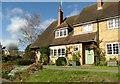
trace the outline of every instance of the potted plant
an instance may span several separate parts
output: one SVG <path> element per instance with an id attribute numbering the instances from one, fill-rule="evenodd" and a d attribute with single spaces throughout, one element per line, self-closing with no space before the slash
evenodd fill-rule
<path id="1" fill-rule="evenodd" d="M 72 64 L 71 62 L 72 66 L 80 65 L 80 61 L 79 63 L 80 57 L 81 57 L 79 52 L 75 52 L 77 53 L 74 53 L 72 57 L 72 62 L 71 60 Z"/>
<path id="2" fill-rule="evenodd" d="M 107 66 L 117 66 L 117 58 L 115 57 L 113 58 L 109 58 L 109 61 L 107 61 Z"/>

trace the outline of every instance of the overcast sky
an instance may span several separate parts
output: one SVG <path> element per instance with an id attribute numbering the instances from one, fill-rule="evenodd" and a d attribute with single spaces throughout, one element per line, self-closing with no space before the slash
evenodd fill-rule
<path id="1" fill-rule="evenodd" d="M 19 31 L 22 26 L 24 26 L 25 21 L 24 18 L 20 17 L 24 11 L 26 11 L 28 15 L 32 16 L 33 15 L 36 13 L 40 14 L 40 24 L 42 27 L 42 28 L 46 29 L 47 27 L 52 21 L 57 20 L 58 10 L 60 3 L 61 2 L 2 2 L 2 11 L 0 11 L 0 19 L 2 19 L 2 31 L 0 28 L 0 32 L 2 32 L 2 35 L 1 34 L 0 37 L 0 42 L 2 42 L 2 44 L 6 46 L 7 45 L 11 43 L 17 44 L 19 42 L 17 41 L 18 37 Z M 84 7 L 92 4 L 96 2 L 63 2 L 62 4 L 62 8 L 64 15 L 64 17 L 69 16 L 70 16 L 80 13 L 80 12 L 83 8 Z M 19 47 L 20 50 L 24 49 L 23 47 Z M 1 35 L 2 36 L 2 40 L 1 37 Z M 1 23 L 0 25 L 1 27 Z"/>

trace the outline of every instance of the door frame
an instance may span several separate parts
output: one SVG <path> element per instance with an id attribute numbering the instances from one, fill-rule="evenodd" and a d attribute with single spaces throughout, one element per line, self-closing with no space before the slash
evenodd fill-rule
<path id="1" fill-rule="evenodd" d="M 93 63 L 92 63 L 93 65 L 95 60 L 94 59 L 94 49 L 85 49 L 85 64 L 89 64 L 87 62 L 88 58 L 87 60 L 86 50 L 89 50 L 87 51 L 92 50 L 93 51 L 93 55 L 91 55 L 92 57 Z"/>

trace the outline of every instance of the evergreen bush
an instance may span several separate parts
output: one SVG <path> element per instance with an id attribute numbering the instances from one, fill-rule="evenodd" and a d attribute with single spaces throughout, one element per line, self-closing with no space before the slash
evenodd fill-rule
<path id="1" fill-rule="evenodd" d="M 67 62 L 65 57 L 59 57 L 56 61 L 56 65 L 59 66 L 64 66 L 68 63 Z"/>

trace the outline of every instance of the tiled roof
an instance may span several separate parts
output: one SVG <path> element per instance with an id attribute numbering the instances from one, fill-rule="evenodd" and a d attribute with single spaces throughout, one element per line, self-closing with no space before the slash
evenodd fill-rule
<path id="1" fill-rule="evenodd" d="M 96 21 L 96 19 L 103 19 L 111 17 L 120 15 L 119 10 L 120 12 L 120 2 L 105 2 L 103 5 L 102 9 L 101 10 L 97 10 L 97 4 L 94 4 L 90 6 L 84 7 L 82 11 L 81 10 L 80 14 L 68 17 L 64 19 L 63 23 L 59 26 L 57 26 L 57 21 L 52 22 L 48 27 L 38 38 L 31 46 L 31 48 L 36 48 L 43 45 L 59 45 L 72 43 L 83 42 L 88 41 L 95 40 L 95 37 L 96 33 L 90 33 L 86 34 L 74 35 L 73 37 L 73 31 L 71 31 L 67 37 L 59 38 L 55 39 L 54 33 L 55 29 L 63 28 L 66 27 L 71 26 L 73 28 L 74 25 L 79 24 L 80 24 L 92 21 Z"/>

